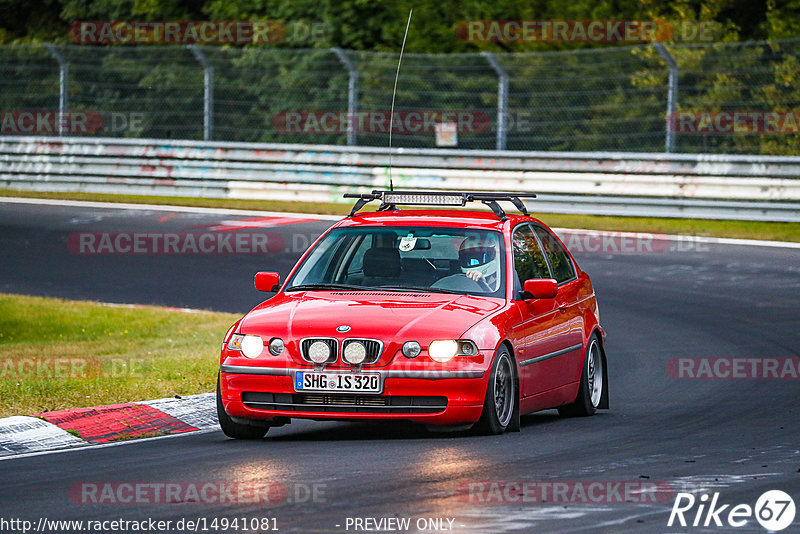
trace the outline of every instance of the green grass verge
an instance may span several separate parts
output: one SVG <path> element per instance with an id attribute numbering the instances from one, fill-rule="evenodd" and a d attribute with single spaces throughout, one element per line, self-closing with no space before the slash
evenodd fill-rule
<path id="1" fill-rule="evenodd" d="M 602 230 L 676 234 L 800 242 L 800 223 L 783 223 L 719 220 L 605 216 L 558 214 L 533 214 L 550 226 Z M 131 203 L 241 209 L 333 215 L 346 215 L 352 206 L 348 203 L 321 203 L 198 198 L 190 197 L 166 197 L 139 195 L 126 195 L 21 191 L 0 188 L 0 196 Z"/>
<path id="2" fill-rule="evenodd" d="M 220 346 L 225 331 L 240 317 L 234 314 L 210 312 L 184 312 L 155 307 L 122 307 L 58 299 L 0 294 L 0 417 L 31 414 L 61 409 L 146 400 L 214 391 Z"/>

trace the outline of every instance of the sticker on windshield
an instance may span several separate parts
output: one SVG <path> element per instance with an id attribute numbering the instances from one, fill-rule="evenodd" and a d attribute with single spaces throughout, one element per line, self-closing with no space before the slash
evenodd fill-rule
<path id="1" fill-rule="evenodd" d="M 401 238 L 399 245 L 399 251 L 407 252 L 414 249 L 417 239 L 413 234 L 409 234 L 406 236 Z"/>

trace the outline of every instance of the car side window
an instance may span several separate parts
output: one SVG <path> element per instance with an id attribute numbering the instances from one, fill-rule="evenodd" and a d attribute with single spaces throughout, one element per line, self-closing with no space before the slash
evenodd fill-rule
<path id="1" fill-rule="evenodd" d="M 361 273 L 363 268 L 363 257 L 367 249 L 369 249 L 372 245 L 373 240 L 372 235 L 367 235 L 362 237 L 361 241 L 353 254 L 347 269 L 347 276 L 357 273 Z"/>
<path id="2" fill-rule="evenodd" d="M 519 279 L 520 287 L 516 288 L 521 291 L 521 285 L 525 280 L 532 279 L 551 278 L 546 261 L 538 242 L 529 225 L 525 224 L 516 228 L 512 235 L 512 241 L 514 260 L 514 266 Z"/>
<path id="3" fill-rule="evenodd" d="M 538 226 L 534 226 L 536 232 L 541 241 L 542 246 L 547 257 L 554 277 L 559 284 L 570 280 L 576 277 L 575 269 L 569 256 L 564 248 L 556 237 L 542 227 Z"/>

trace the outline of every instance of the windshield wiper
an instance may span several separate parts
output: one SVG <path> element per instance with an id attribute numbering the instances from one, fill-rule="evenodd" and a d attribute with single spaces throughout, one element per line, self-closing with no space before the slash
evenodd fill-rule
<path id="1" fill-rule="evenodd" d="M 406 291 L 411 292 L 416 291 L 436 293 L 458 294 L 460 295 L 465 294 L 461 291 L 439 288 L 428 287 L 406 286 L 378 286 L 378 289 L 385 290 L 402 291 Z"/>
<path id="2" fill-rule="evenodd" d="M 319 290 L 374 290 L 374 287 L 332 283 L 314 283 L 312 284 L 301 284 L 288 287 L 285 291 L 296 291 Z"/>

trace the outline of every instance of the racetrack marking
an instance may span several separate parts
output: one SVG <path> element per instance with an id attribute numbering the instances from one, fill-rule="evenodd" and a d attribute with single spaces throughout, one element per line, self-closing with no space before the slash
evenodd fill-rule
<path id="1" fill-rule="evenodd" d="M 307 222 L 315 222 L 317 219 L 309 218 L 281 217 L 257 217 L 253 218 L 230 220 L 225 220 L 215 225 L 206 228 L 211 231 L 231 231 L 247 229 L 268 228 L 284 225 L 295 224 L 299 224 Z"/>
<path id="2" fill-rule="evenodd" d="M 708 492 L 713 489 L 724 489 L 737 484 L 747 483 L 753 480 L 782 475 L 786 473 L 774 472 L 760 473 L 754 473 L 735 475 L 716 474 L 712 475 L 692 475 L 679 477 L 672 480 L 671 483 L 677 492 L 697 493 Z"/>
<path id="3" fill-rule="evenodd" d="M 95 303 L 103 306 L 114 307 L 138 309 L 154 309 L 187 313 L 206 313 L 211 310 L 164 306 L 141 304 L 119 303 L 97 302 Z"/>
<path id="4" fill-rule="evenodd" d="M 638 240 L 644 235 L 658 236 L 659 239 L 667 238 L 671 241 L 676 242 L 689 242 L 693 244 L 704 244 L 711 245 L 715 244 L 745 246 L 772 247 L 800 249 L 800 242 L 792 242 L 761 240 L 727 238 L 685 235 L 681 234 L 650 234 L 639 232 L 615 232 L 609 232 L 616 236 Z M 575 229 L 567 228 L 551 228 L 568 246 L 570 241 L 564 238 L 562 234 L 592 235 L 603 232 L 596 230 Z"/>
<path id="5" fill-rule="evenodd" d="M 0 456 L 0 461 L 44 455 L 66 453 L 81 450 L 92 450 L 101 448 L 121 446 L 146 442 L 156 440 L 169 439 L 215 432 L 222 432 L 218 429 L 210 428 L 208 429 L 201 429 L 193 432 L 172 434 L 127 440 L 96 444 L 91 444 L 87 443 L 86 446 L 39 451 L 5 456 Z"/>
<path id="6" fill-rule="evenodd" d="M 65 430 L 77 432 L 79 437 L 91 443 L 102 443 L 144 435 L 191 432 L 199 429 L 146 404 L 125 403 L 112 405 L 45 412 L 37 415 Z"/>
<path id="7" fill-rule="evenodd" d="M 657 509 L 641 513 L 631 515 L 617 519 L 605 521 L 587 526 L 572 528 L 559 528 L 560 532 L 564 533 L 571 532 L 580 532 L 587 531 L 596 532 L 606 527 L 619 526 L 634 520 L 639 520 L 645 517 L 662 514 L 667 516 L 668 510 Z"/>
<path id="8" fill-rule="evenodd" d="M 341 220 L 343 216 L 285 212 L 279 212 L 224 208 L 216 208 L 128 203 L 116 203 L 110 202 L 45 199 L 14 197 L 0 197 L 0 202 L 23 204 L 97 208 L 142 211 L 157 211 L 222 215 L 249 215 L 267 217 L 292 217 L 290 218 L 337 221 Z"/>
<path id="9" fill-rule="evenodd" d="M 221 208 L 190 207 L 186 206 L 116 203 L 89 201 L 80 201 L 8 197 L 0 197 L 0 202 L 26 204 L 80 207 L 90 207 L 112 209 L 144 211 L 144 210 L 222 215 L 248 215 L 272 217 L 283 217 L 324 221 L 340 221 L 344 216 L 286 212 L 278 212 Z M 696 243 L 747 246 L 772 247 L 800 249 L 800 243 L 793 242 L 709 237 L 694 236 L 678 234 L 664 234 L 663 237 L 668 237 L 673 240 L 684 240 L 691 239 Z M 557 234 L 563 232 L 597 232 L 593 230 L 562 228 L 552 228 Z M 643 234 L 640 232 L 613 232 L 619 236 L 635 238 Z"/>
<path id="10" fill-rule="evenodd" d="M 484 510 L 460 512 L 458 516 L 466 531 L 474 530 L 480 532 L 494 532 L 527 531 L 542 522 L 555 521 L 560 525 L 566 519 L 578 519 L 593 514 L 612 511 L 614 507 L 608 506 L 587 506 L 583 505 L 570 508 L 563 506 L 547 506 L 527 507 L 523 509 L 512 507 L 503 507 L 499 509 L 493 509 L 490 513 Z"/>
<path id="11" fill-rule="evenodd" d="M 23 416 L 13 416 L 0 419 L 0 457 L 16 457 L 26 453 L 23 451 L 39 450 L 46 448 L 78 447 L 88 445 L 85 441 L 52 424 L 35 417 Z"/>
<path id="12" fill-rule="evenodd" d="M 143 402 L 138 404 L 144 404 L 150 406 L 198 429 L 218 428 L 218 421 L 216 411 L 216 402 L 215 393 L 205 393 L 201 394 L 186 396 L 181 398 L 169 398 Z"/>
<path id="13" fill-rule="evenodd" d="M 126 415 L 126 420 L 133 416 L 132 422 L 141 422 L 143 413 L 150 415 L 148 421 L 159 423 L 172 433 L 163 435 L 138 438 L 132 440 L 108 441 L 121 433 L 117 433 L 110 438 L 100 436 L 99 441 L 86 434 L 89 427 L 99 427 L 96 418 L 86 421 L 82 428 L 77 429 L 83 439 L 76 437 L 54 423 L 34 417 L 17 416 L 0 419 L 0 460 L 38 455 L 64 452 L 72 450 L 119 445 L 147 440 L 218 431 L 218 426 L 214 393 L 205 393 L 178 398 L 168 398 L 125 404 L 126 408 L 133 408 L 133 412 Z M 84 416 L 107 407 L 100 407 L 61 411 L 66 413 L 85 412 Z M 159 431 L 151 423 L 143 432 Z M 110 421 L 116 430 L 119 426 L 117 421 Z M 181 428 L 187 428 L 191 430 L 174 430 L 176 424 Z M 135 430 L 123 424 L 124 430 Z M 50 412 L 44 415 L 58 414 L 62 412 Z M 101 430 L 109 425 L 100 425 Z"/>

